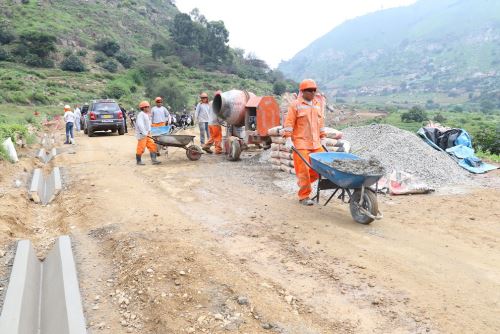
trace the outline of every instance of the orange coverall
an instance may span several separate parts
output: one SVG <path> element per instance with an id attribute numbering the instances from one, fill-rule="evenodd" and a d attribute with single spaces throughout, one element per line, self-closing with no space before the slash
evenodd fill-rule
<path id="1" fill-rule="evenodd" d="M 162 122 L 164 123 L 155 123 L 151 124 L 151 127 L 161 127 L 166 125 L 166 123 Z"/>
<path id="2" fill-rule="evenodd" d="M 145 137 L 137 141 L 138 142 L 136 152 L 137 155 L 142 155 L 144 152 L 146 148 L 147 148 L 150 153 L 156 153 L 157 151 L 157 147 L 153 140 L 152 139 L 148 137 Z"/>
<path id="3" fill-rule="evenodd" d="M 284 135 L 286 138 L 291 137 L 295 148 L 310 163 L 310 154 L 324 151 L 321 145 L 321 139 L 326 137 L 324 122 L 324 116 L 321 107 L 321 103 L 316 98 L 309 102 L 300 97 L 290 104 L 284 126 Z M 294 161 L 294 166 L 298 182 L 299 189 L 298 194 L 299 200 L 307 199 L 312 191 L 311 184 L 318 180 L 319 177 L 317 173 L 309 169 L 294 151 L 293 157 Z"/>
<path id="4" fill-rule="evenodd" d="M 218 154 L 222 153 L 222 129 L 221 125 L 216 124 L 214 125 L 210 125 L 208 126 L 209 130 L 209 139 L 207 143 L 204 145 L 207 147 L 211 147 L 213 144 L 215 147 L 215 153 Z"/>

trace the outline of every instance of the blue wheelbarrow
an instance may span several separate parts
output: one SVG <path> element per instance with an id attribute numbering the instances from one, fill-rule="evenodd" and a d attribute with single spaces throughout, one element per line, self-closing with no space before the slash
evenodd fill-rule
<path id="1" fill-rule="evenodd" d="M 358 175 L 340 171 L 331 166 L 333 161 L 339 159 L 347 159 L 356 160 L 361 158 L 353 154 L 346 153 L 328 152 L 316 153 L 310 154 L 311 164 L 294 148 L 291 149 L 301 158 L 308 167 L 318 173 L 319 177 L 316 194 L 312 199 L 319 203 L 321 190 L 333 190 L 333 192 L 324 205 L 326 206 L 335 196 L 343 202 L 349 204 L 352 218 L 358 223 L 363 224 L 368 224 L 383 217 L 378 208 L 377 193 L 378 189 L 372 190 L 370 187 L 375 184 L 377 189 L 377 182 L 385 175 Z"/>

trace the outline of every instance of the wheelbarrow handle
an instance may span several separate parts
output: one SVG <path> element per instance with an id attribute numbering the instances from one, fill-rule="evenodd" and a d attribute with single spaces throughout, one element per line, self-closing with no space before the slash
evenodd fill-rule
<path id="1" fill-rule="evenodd" d="M 310 169 L 314 170 L 310 163 L 308 162 L 296 148 L 292 146 L 292 149 L 299 157 Z"/>

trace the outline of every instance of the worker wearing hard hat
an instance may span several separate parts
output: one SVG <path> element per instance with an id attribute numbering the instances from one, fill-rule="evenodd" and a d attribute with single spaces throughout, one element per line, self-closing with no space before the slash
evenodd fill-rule
<path id="1" fill-rule="evenodd" d="M 151 115 L 152 127 L 158 127 L 167 125 L 170 121 L 170 115 L 167 109 L 163 105 L 163 100 L 160 96 L 155 99 L 156 106 L 154 106 L 151 110 Z"/>
<path id="2" fill-rule="evenodd" d="M 64 116 L 66 135 L 66 140 L 64 144 L 74 144 L 74 124 L 76 120 L 76 116 L 75 115 L 72 111 L 70 106 L 65 104 L 64 109 Z"/>
<path id="3" fill-rule="evenodd" d="M 151 132 L 151 124 L 150 117 L 151 111 L 149 102 L 143 100 L 139 105 L 140 112 L 137 114 L 135 130 L 136 132 L 136 137 L 138 141 L 136 152 L 136 159 L 137 165 L 144 165 L 141 158 L 146 148 L 149 150 L 152 162 L 155 165 L 162 163 L 157 160 L 157 149 L 156 145 L 150 136 Z"/>
<path id="4" fill-rule="evenodd" d="M 289 149 L 295 148 L 304 158 L 310 162 L 309 156 L 311 153 L 322 152 L 326 135 L 324 127 L 324 116 L 321 109 L 321 103 L 315 97 L 317 86 L 315 82 L 309 78 L 301 82 L 299 87 L 301 94 L 297 99 L 290 104 L 284 126 L 284 136 L 286 140 L 285 146 Z M 312 185 L 319 177 L 316 172 L 308 168 L 306 164 L 301 160 L 297 153 L 294 152 L 293 157 L 295 170 L 298 181 L 299 190 L 298 193 L 300 203 L 309 206 L 315 204 L 309 197 L 312 191 Z"/>
<path id="5" fill-rule="evenodd" d="M 205 137 L 209 138 L 209 130 L 208 126 L 210 121 L 210 107 L 208 98 L 208 94 L 204 92 L 200 94 L 200 101 L 196 108 L 195 115 L 195 119 L 198 123 L 200 132 L 200 141 L 203 146 L 205 143 Z"/>
<path id="6" fill-rule="evenodd" d="M 208 127 L 210 138 L 203 147 L 203 150 L 210 154 L 213 153 L 210 146 L 215 145 L 215 154 L 222 154 L 222 128 L 219 120 L 212 107 L 212 102 L 209 103 L 210 106 L 209 123 Z M 221 94 L 221 91 L 217 91 L 214 95 Z"/>

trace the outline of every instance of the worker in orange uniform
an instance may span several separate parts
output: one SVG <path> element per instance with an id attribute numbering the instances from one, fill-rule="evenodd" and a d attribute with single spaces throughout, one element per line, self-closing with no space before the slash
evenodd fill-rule
<path id="1" fill-rule="evenodd" d="M 157 97 L 155 100 L 156 106 L 154 106 L 151 110 L 152 127 L 159 127 L 164 126 L 169 124 L 170 120 L 170 115 L 167 109 L 163 105 L 163 101 L 161 97 Z"/>
<path id="2" fill-rule="evenodd" d="M 324 146 L 326 135 L 324 127 L 324 116 L 321 107 L 321 102 L 315 96 L 317 88 L 316 82 L 310 79 L 306 79 L 301 82 L 299 88 L 302 94 L 294 101 L 290 104 L 284 126 L 284 136 L 287 140 L 285 145 L 290 151 L 293 147 L 310 163 L 309 155 L 312 153 L 323 152 L 322 146 Z M 299 190 L 298 193 L 300 204 L 310 206 L 315 203 L 308 197 L 312 191 L 312 184 L 320 178 L 317 173 L 309 168 L 300 158 L 298 154 L 294 152 L 293 157 L 295 170 L 298 181 Z"/>
<path id="3" fill-rule="evenodd" d="M 143 100 L 139 105 L 139 109 L 141 110 L 138 114 L 136 118 L 136 124 L 135 129 L 136 133 L 136 137 L 138 141 L 136 152 L 136 159 L 137 165 L 145 165 L 141 159 L 144 152 L 146 148 L 149 150 L 152 162 L 155 165 L 162 163 L 157 160 L 157 147 L 153 140 L 152 140 L 150 136 L 151 132 L 151 124 L 150 117 L 151 111 L 149 102 Z"/>
<path id="4" fill-rule="evenodd" d="M 215 147 L 215 154 L 222 154 L 222 127 L 217 116 L 214 111 L 212 105 L 212 101 L 208 104 L 210 105 L 209 112 L 209 123 L 208 121 L 209 139 L 203 147 L 202 149 L 208 153 L 212 154 L 211 146 L 214 145 Z M 220 91 L 216 91 L 215 95 L 223 93 Z"/>

